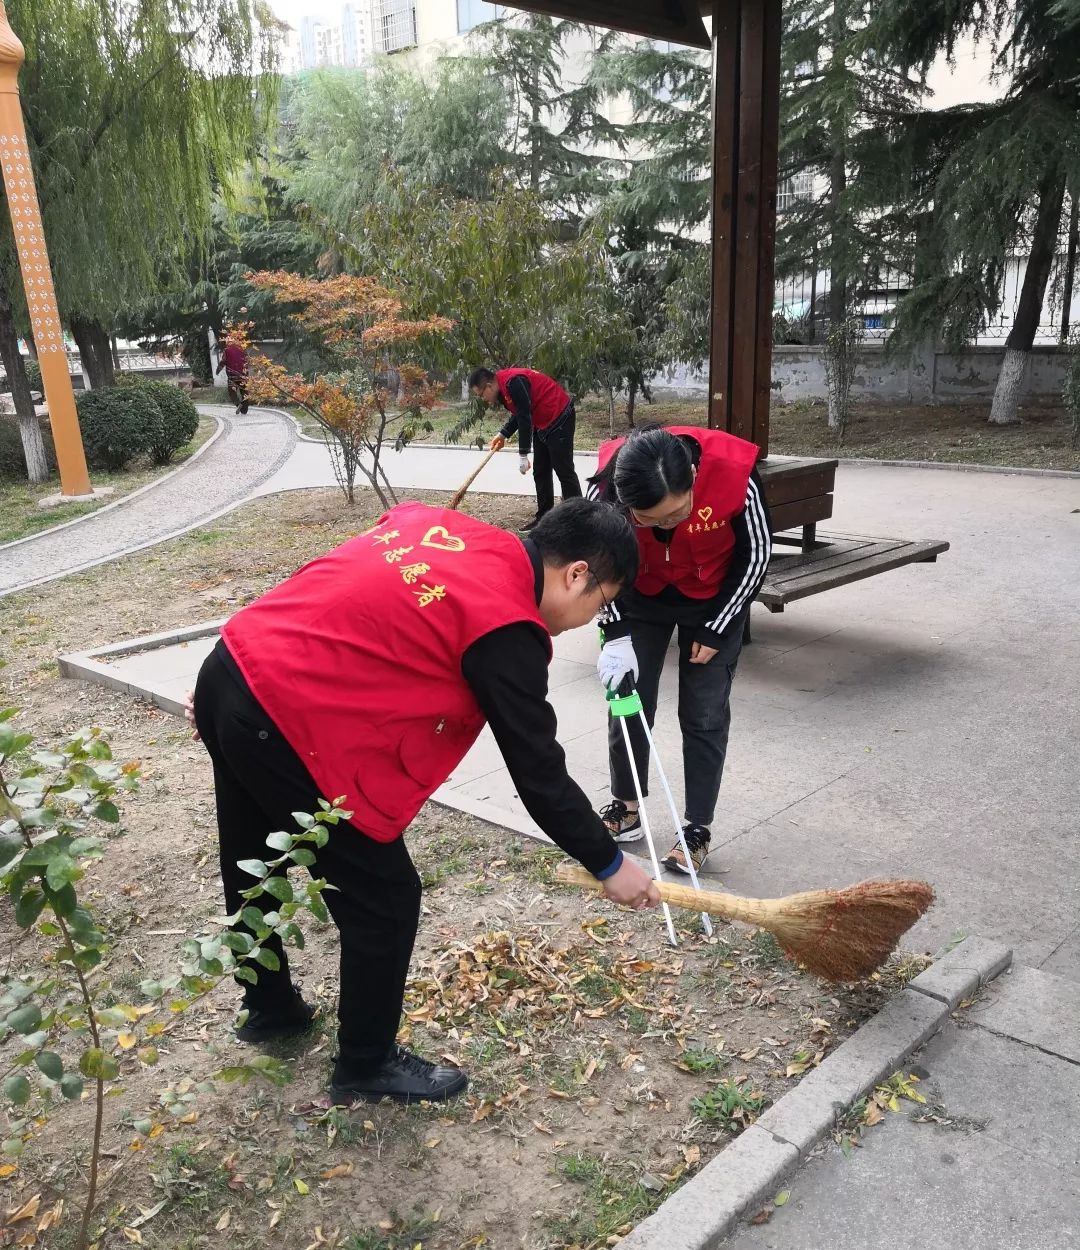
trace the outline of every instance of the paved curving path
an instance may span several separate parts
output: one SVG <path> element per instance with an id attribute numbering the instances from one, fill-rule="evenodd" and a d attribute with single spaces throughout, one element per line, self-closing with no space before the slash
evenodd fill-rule
<path id="1" fill-rule="evenodd" d="M 298 442 L 295 424 L 285 415 L 269 409 L 254 408 L 245 416 L 235 415 L 229 406 L 200 406 L 200 412 L 219 421 L 219 432 L 196 456 L 167 476 L 83 518 L 79 518 L 42 533 L 0 547 L 0 596 L 50 581 L 161 542 L 206 523 L 249 498 L 287 463 Z"/>

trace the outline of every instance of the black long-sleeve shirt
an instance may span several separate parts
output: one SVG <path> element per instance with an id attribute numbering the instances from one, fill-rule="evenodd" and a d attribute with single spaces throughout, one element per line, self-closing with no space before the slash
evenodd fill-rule
<path id="1" fill-rule="evenodd" d="M 717 650 L 721 645 L 721 636 L 752 601 L 764 579 L 771 552 L 771 528 L 761 480 L 755 468 L 749 477 L 745 507 L 730 520 L 734 543 L 730 564 L 714 595 L 706 599 L 690 598 L 671 584 L 655 595 L 645 595 L 632 588 L 620 595 L 601 618 L 605 639 L 612 639 L 630 633 L 629 618 L 670 621 L 693 627 L 695 641 Z M 654 529 L 656 540 L 670 543 L 675 531 Z M 695 465 L 700 458 L 700 445 L 695 443 Z"/>
<path id="2" fill-rule="evenodd" d="M 499 432 L 507 440 L 516 432 L 518 434 L 519 454 L 525 456 L 530 454 L 532 442 L 532 418 L 531 389 L 528 379 L 521 375 L 516 375 L 507 383 L 507 390 L 514 407 L 509 409 L 510 415 Z"/>
<path id="3" fill-rule="evenodd" d="M 529 814 L 551 840 L 595 874 L 604 878 L 620 867 L 622 854 L 582 790 L 567 773 L 564 752 L 556 738 L 557 718 L 548 700 L 548 641 L 538 626 L 520 621 L 494 630 L 475 641 L 462 656 L 461 671 L 476 697 L 500 749 L 518 793 Z M 527 538 L 524 544 L 533 563 L 538 604 L 543 590 L 543 564 L 533 544 Z"/>

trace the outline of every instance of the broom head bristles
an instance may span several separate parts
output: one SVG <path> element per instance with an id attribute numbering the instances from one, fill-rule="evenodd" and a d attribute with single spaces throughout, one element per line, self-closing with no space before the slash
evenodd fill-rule
<path id="1" fill-rule="evenodd" d="M 674 905 L 753 925 L 773 933 L 784 952 L 817 976 L 836 982 L 860 980 L 884 964 L 905 932 L 929 909 L 934 900 L 934 889 L 924 881 L 900 879 L 871 879 L 845 888 L 808 891 L 774 899 L 747 898 L 660 881 L 660 896 Z M 598 882 L 581 866 L 563 864 L 556 877 L 565 882 L 602 889 Z"/>
<path id="2" fill-rule="evenodd" d="M 934 890 L 926 881 L 871 879 L 843 889 L 810 891 L 775 900 L 757 900 L 763 914 L 755 921 L 774 934 L 783 951 L 818 976 L 833 982 L 853 981 L 865 977 L 884 964 L 894 950 L 901 936 L 925 913 L 934 901 Z"/>

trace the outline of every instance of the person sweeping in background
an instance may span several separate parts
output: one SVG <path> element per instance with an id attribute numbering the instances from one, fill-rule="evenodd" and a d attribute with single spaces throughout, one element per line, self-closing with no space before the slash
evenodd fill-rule
<path id="1" fill-rule="evenodd" d="M 537 503 L 536 516 L 521 528 L 528 532 L 554 505 L 553 474 L 558 477 L 563 500 L 581 496 L 582 490 L 573 462 L 576 414 L 572 398 L 555 380 L 536 370 L 521 368 L 497 370 L 478 368 L 471 373 L 468 380 L 470 391 L 490 407 L 502 406 L 511 414 L 489 446 L 500 451 L 514 432 L 518 435 L 521 473 L 527 472 L 530 449 L 533 457 L 533 473 Z"/>
<path id="2" fill-rule="evenodd" d="M 220 349 L 220 358 L 215 377 L 225 370 L 229 397 L 236 406 L 236 413 L 240 415 L 247 414 L 249 407 L 246 392 L 248 365 L 247 351 L 238 343 L 227 337 L 224 347 Z"/>
<path id="3" fill-rule="evenodd" d="M 721 431 L 698 427 L 646 427 L 600 446 L 598 472 L 590 481 L 593 494 L 624 507 L 636 531 L 640 560 L 635 584 L 608 607 L 601 618 L 604 641 L 597 668 L 604 687 L 615 691 L 629 674 L 634 680 L 650 727 L 654 721 L 664 656 L 674 631 L 678 630 L 679 672 L 678 714 L 682 734 L 685 800 L 684 838 L 695 869 L 701 869 L 709 852 L 711 829 L 724 768 L 730 723 L 729 698 L 750 606 L 764 578 L 771 551 L 770 523 L 761 482 L 754 468 L 759 450 L 752 444 Z M 618 843 L 630 843 L 644 836 L 621 728 L 609 718 L 609 756 L 612 799 L 599 813 Z M 634 758 L 644 791 L 648 792 L 649 743 L 637 720 L 628 722 Z M 678 842 L 662 861 L 667 868 L 689 873 L 684 850 Z"/>
<path id="4" fill-rule="evenodd" d="M 586 623 L 634 580 L 638 558 L 633 531 L 621 511 L 579 498 L 552 510 L 526 539 L 457 512 L 408 502 L 388 511 L 374 528 L 313 561 L 232 617 L 200 672 L 187 717 L 213 760 L 222 877 L 227 911 L 239 912 L 249 880 L 237 861 L 263 856 L 267 835 L 294 827 L 293 812 L 316 812 L 320 798 L 340 800 L 352 818 L 331 828 L 311 870 L 334 886 L 324 896 L 341 937 L 338 1050 L 329 1095 L 337 1105 L 389 1097 L 406 1101 L 447 1099 L 466 1087 L 463 1071 L 424 1060 L 395 1044 L 420 908 L 420 881 L 401 836 L 421 806 L 457 766 L 488 722 L 526 809 L 549 837 L 593 874 L 611 900 L 640 909 L 658 905 L 657 886 L 633 858 L 626 859 L 569 774 L 546 693 L 552 636 Z M 257 983 L 243 985 L 248 1018 L 237 1033 L 242 1040 L 263 1041 L 304 1031 L 315 1013 L 295 988 L 280 940 L 266 942 L 281 963 L 277 969 L 257 968 Z"/>

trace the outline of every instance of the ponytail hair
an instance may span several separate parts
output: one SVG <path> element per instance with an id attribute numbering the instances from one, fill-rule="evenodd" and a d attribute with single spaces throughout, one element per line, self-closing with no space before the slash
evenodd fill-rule
<path id="1" fill-rule="evenodd" d="M 590 496 L 607 500 L 635 510 L 646 511 L 657 506 L 666 496 L 687 494 L 693 487 L 693 458 L 687 445 L 676 435 L 654 423 L 634 430 L 612 456 L 603 469 L 589 479 Z"/>

